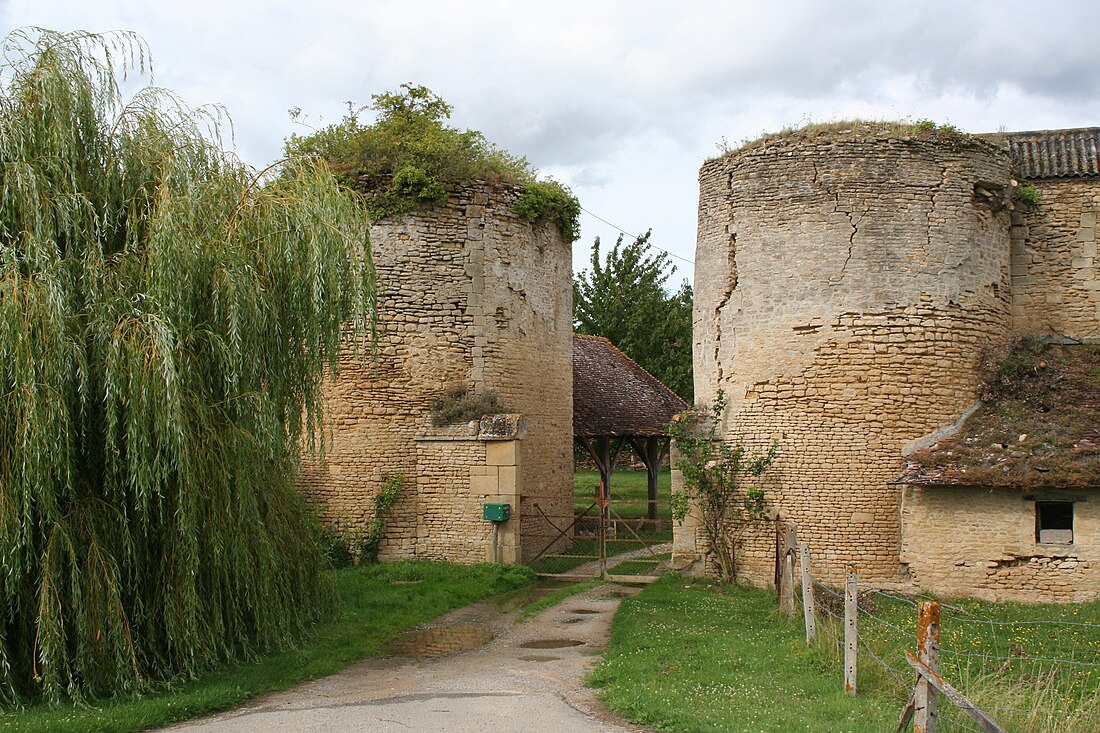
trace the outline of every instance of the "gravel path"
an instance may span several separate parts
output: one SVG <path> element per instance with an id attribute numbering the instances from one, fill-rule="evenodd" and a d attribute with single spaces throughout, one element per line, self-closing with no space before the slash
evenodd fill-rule
<path id="1" fill-rule="evenodd" d="M 631 588 L 604 585 L 574 596 L 522 623 L 516 623 L 517 612 L 503 612 L 484 602 L 453 611 L 425 629 L 424 645 L 460 644 L 493 633 L 489 643 L 469 651 L 431 658 L 394 657 L 364 660 L 335 675 L 253 701 L 233 711 L 163 729 L 175 733 L 334 733 L 338 731 L 427 731 L 453 733 L 514 733 L 518 731 L 551 731 L 555 733 L 597 733 L 642 732 L 646 729 L 626 724 L 605 710 L 583 683 L 584 676 L 606 648 L 610 623 L 623 595 L 638 592 Z"/>

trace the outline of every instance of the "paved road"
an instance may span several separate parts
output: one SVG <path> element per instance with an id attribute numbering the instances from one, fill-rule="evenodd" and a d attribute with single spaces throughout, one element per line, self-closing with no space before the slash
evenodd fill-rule
<path id="1" fill-rule="evenodd" d="M 610 621 L 626 589 L 603 585 L 573 597 L 523 623 L 515 624 L 515 613 L 503 613 L 488 604 L 477 604 L 448 614 L 432 627 L 456 627 L 460 637 L 489 628 L 495 636 L 488 644 L 471 651 L 427 659 L 400 657 L 364 660 L 333 676 L 256 700 L 237 710 L 164 729 L 176 733 L 334 733 L 338 731 L 430 731 L 434 733 L 514 733 L 518 731 L 550 731 L 554 733 L 626 733 L 646 730 L 625 724 L 606 711 L 583 684 L 584 675 L 605 649 Z"/>

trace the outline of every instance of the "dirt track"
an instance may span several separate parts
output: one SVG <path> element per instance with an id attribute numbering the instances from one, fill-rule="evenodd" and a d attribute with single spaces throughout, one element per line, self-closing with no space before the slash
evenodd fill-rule
<path id="1" fill-rule="evenodd" d="M 163 729 L 177 733 L 296 733 L 350 731 L 437 731 L 451 733 L 513 733 L 517 731 L 552 731 L 556 733 L 610 733 L 646 730 L 628 725 L 606 711 L 583 684 L 584 675 L 606 648 L 610 623 L 623 594 L 633 593 L 633 589 L 604 585 L 570 598 L 523 623 L 516 623 L 517 612 L 503 612 L 487 602 L 452 611 L 431 625 L 436 631 L 397 649 L 408 654 L 438 651 L 440 646 L 470 644 L 492 632 L 492 641 L 471 651 L 431 658 L 393 657 L 364 660 L 334 675 L 286 691 L 261 698 L 232 711 Z"/>

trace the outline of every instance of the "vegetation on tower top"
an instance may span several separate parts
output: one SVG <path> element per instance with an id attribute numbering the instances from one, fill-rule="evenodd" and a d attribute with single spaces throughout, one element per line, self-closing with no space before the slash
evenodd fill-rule
<path id="1" fill-rule="evenodd" d="M 425 86 L 404 83 L 398 91 L 373 94 L 371 104 L 357 109 L 349 102 L 348 112 L 341 121 L 304 136 L 293 134 L 284 142 L 287 157 L 323 159 L 346 186 L 365 192 L 370 213 L 374 219 L 410 211 L 422 205 L 446 202 L 448 185 L 460 181 L 478 180 L 517 185 L 523 189 L 515 208 L 518 215 L 533 221 L 545 218 L 555 223 L 565 238 L 575 242 L 578 232 L 579 203 L 566 186 L 551 179 L 539 179 L 536 171 L 524 157 L 514 155 L 488 141 L 480 131 L 456 128 L 446 124 L 454 108 Z M 366 109 L 375 112 L 375 120 L 368 124 L 359 119 Z M 301 109 L 291 109 L 292 119 L 300 119 Z"/>

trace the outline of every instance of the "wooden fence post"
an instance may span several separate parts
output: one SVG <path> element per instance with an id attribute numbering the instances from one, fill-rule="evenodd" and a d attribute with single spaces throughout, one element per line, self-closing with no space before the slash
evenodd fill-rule
<path id="1" fill-rule="evenodd" d="M 779 592 L 779 605 L 781 613 L 792 619 L 796 614 L 795 605 L 794 554 L 798 548 L 797 524 L 791 522 L 785 535 L 781 547 L 782 554 L 779 564 L 780 575 Z"/>
<path id="2" fill-rule="evenodd" d="M 845 693 L 851 696 L 855 696 L 857 691 L 857 656 L 858 638 L 857 619 L 858 613 L 857 590 L 857 576 L 854 567 L 849 565 L 845 587 L 844 629 L 844 685 Z"/>
<path id="3" fill-rule="evenodd" d="M 940 626 L 940 604 L 935 602 L 920 602 L 918 606 L 917 641 L 919 659 L 932 671 L 938 673 L 939 669 Z M 935 733 L 937 716 L 937 707 L 936 690 L 927 677 L 922 675 L 918 679 L 914 692 L 914 733 Z"/>
<path id="4" fill-rule="evenodd" d="M 783 608 L 785 613 L 789 618 L 793 618 L 796 612 L 795 593 L 794 558 L 794 552 L 789 552 L 785 554 L 784 567 L 784 577 L 785 575 L 784 589 Z"/>
<path id="5" fill-rule="evenodd" d="M 800 543 L 799 549 L 803 605 L 806 639 L 806 644 L 810 645 L 814 642 L 816 635 L 816 624 L 815 601 L 812 583 L 810 553 L 807 543 Z"/>

